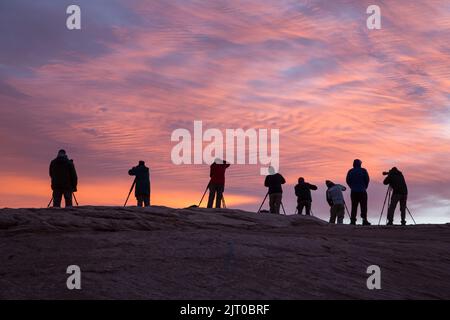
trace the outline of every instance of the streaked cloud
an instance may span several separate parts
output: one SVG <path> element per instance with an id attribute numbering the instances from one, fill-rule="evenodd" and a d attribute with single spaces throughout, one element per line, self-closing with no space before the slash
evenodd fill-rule
<path id="1" fill-rule="evenodd" d="M 208 179 L 208 166 L 173 166 L 170 161 L 170 132 L 179 127 L 192 128 L 193 120 L 203 120 L 208 128 L 279 128 L 281 135 L 281 172 L 288 177 L 285 206 L 292 210 L 294 201 L 291 189 L 300 175 L 322 186 L 314 196 L 318 211 L 326 215 L 323 181 L 327 178 L 342 182 L 354 158 L 361 158 L 373 177 L 370 205 L 372 217 L 377 216 L 384 196 L 381 172 L 395 165 L 405 172 L 411 191 L 411 206 L 423 217 L 450 198 L 449 158 L 450 154 L 448 129 L 450 73 L 450 9 L 447 1 L 377 1 L 382 10 L 382 30 L 370 31 L 365 28 L 366 10 L 371 1 L 121 1 L 78 1 L 83 13 L 83 31 L 71 33 L 65 29 L 65 6 L 70 2 L 7 0 L 0 5 L 0 97 L 0 129 L 1 139 L 0 178 L 13 188 L 0 192 L 0 206 L 22 206 L 28 196 L 13 179 L 39 179 L 39 195 L 49 192 L 45 185 L 48 163 L 59 147 L 65 147 L 75 159 L 89 203 L 109 203 L 101 190 L 106 190 L 115 205 L 116 195 L 128 192 L 126 170 L 142 158 L 151 163 L 156 203 L 174 204 L 165 193 L 177 194 L 180 206 L 197 202 Z M 256 209 L 265 192 L 257 167 L 235 166 L 229 170 L 227 191 L 236 204 L 248 209 Z M 45 201 L 33 201 L 26 202 L 36 206 Z"/>

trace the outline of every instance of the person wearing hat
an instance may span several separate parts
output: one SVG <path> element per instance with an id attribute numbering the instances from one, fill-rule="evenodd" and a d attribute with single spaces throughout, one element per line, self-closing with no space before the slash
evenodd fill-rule
<path id="1" fill-rule="evenodd" d="M 343 224 L 345 213 L 345 202 L 344 197 L 342 191 L 346 191 L 346 187 L 339 184 L 336 184 L 330 180 L 326 180 L 327 191 L 326 192 L 326 199 L 330 207 L 330 218 L 329 223 L 335 224 L 337 219 L 337 224 Z"/>
<path id="2" fill-rule="evenodd" d="M 303 211 L 303 208 L 305 208 L 305 214 L 310 216 L 312 200 L 311 191 L 312 190 L 317 190 L 317 186 L 313 185 L 314 184 L 307 183 L 303 177 L 298 178 L 298 184 L 295 186 L 294 191 L 295 189 L 295 194 L 297 197 L 297 206 L 298 214 L 301 215 Z"/>
<path id="3" fill-rule="evenodd" d="M 387 225 L 393 225 L 394 217 L 394 213 L 398 203 L 400 203 L 401 221 L 401 225 L 406 225 L 406 213 L 408 193 L 408 188 L 404 177 L 401 171 L 394 167 L 388 172 L 388 174 L 384 181 L 383 180 L 384 185 L 388 185 L 392 190 L 392 196 L 390 204 L 388 211 L 388 220 Z"/>
<path id="4" fill-rule="evenodd" d="M 140 207 L 144 206 L 149 208 L 150 204 L 150 175 L 149 168 L 145 166 L 145 162 L 141 160 L 138 165 L 129 170 L 129 176 L 135 176 L 135 194 L 137 201 L 137 206 Z"/>
<path id="5" fill-rule="evenodd" d="M 69 160 L 65 150 L 61 149 L 58 153 L 56 158 L 50 162 L 49 173 L 51 180 L 51 187 L 53 191 L 53 207 L 59 208 L 61 205 L 62 198 L 64 195 L 65 203 L 66 207 L 72 207 L 72 198 L 73 192 L 77 192 L 77 187 L 78 179 L 76 171 L 73 160 Z"/>

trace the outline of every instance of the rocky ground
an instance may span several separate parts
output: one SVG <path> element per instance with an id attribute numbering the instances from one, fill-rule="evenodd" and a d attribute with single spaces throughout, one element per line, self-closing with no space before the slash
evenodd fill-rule
<path id="1" fill-rule="evenodd" d="M 155 207 L 146 209 L 110 207 L 81 207 L 70 209 L 0 209 L 0 299 L 450 299 L 450 224 L 382 227 L 342 226 L 332 225 L 313 217 L 260 214 L 228 209 L 214 210 L 196 208 L 178 209 Z M 82 290 L 68 290 L 66 285 L 68 265 L 78 265 L 81 269 Z M 369 290 L 366 285 L 367 269 L 371 264 L 381 267 L 381 290 Z"/>

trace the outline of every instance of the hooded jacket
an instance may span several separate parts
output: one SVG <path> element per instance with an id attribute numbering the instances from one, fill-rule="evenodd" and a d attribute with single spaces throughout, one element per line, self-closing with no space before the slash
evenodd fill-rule
<path id="1" fill-rule="evenodd" d="M 347 184 L 350 188 L 352 192 L 365 192 L 367 189 L 369 185 L 370 179 L 368 173 L 366 169 L 361 167 L 361 161 L 359 160 L 355 160 L 353 164 L 353 168 L 350 170 L 348 172 L 346 179 Z"/>
<path id="2" fill-rule="evenodd" d="M 330 184 L 326 192 L 326 199 L 330 206 L 337 205 L 339 204 L 344 205 L 345 203 L 344 197 L 342 191 L 346 191 L 346 187 L 343 186 L 339 184 L 330 183 Z"/>
<path id="3" fill-rule="evenodd" d="M 223 185 L 225 185 L 225 173 L 226 169 L 231 165 L 225 162 L 227 161 L 223 161 L 223 163 L 219 163 L 213 162 L 210 167 L 210 184 Z"/>
<path id="4" fill-rule="evenodd" d="M 66 155 L 59 156 L 51 161 L 49 169 L 49 174 L 51 178 L 51 184 L 52 190 L 65 191 L 76 191 L 78 179 L 77 175 L 73 161 L 68 159 Z"/>
<path id="5" fill-rule="evenodd" d="M 136 183 L 135 190 L 135 196 L 146 196 L 150 195 L 150 177 L 149 168 L 144 165 L 146 164 L 139 164 L 139 165 L 129 170 L 129 175 L 137 177 L 135 179 Z"/>
<path id="6" fill-rule="evenodd" d="M 269 188 L 268 192 L 269 194 L 278 193 L 282 193 L 282 186 L 280 186 L 286 182 L 284 178 L 281 174 L 277 173 L 275 174 L 266 176 L 264 185 Z"/>
<path id="7" fill-rule="evenodd" d="M 385 179 L 383 183 L 385 184 L 383 185 L 388 185 L 392 188 L 393 192 L 393 194 L 403 195 L 407 195 L 408 194 L 408 190 L 406 182 L 403 175 L 401 171 L 400 171 L 395 167 L 390 170 L 388 175 Z"/>
<path id="8" fill-rule="evenodd" d="M 317 190 L 317 186 L 310 184 L 306 182 L 300 182 L 302 183 L 298 183 L 295 187 L 295 195 L 296 195 L 298 199 L 296 200 L 301 201 L 312 201 L 311 190 Z"/>

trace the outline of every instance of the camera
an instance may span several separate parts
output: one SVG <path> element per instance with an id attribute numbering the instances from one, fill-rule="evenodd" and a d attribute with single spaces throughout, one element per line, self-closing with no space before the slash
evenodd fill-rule
<path id="1" fill-rule="evenodd" d="M 382 171 L 382 175 L 386 176 L 387 174 L 388 176 L 390 172 L 388 171 L 384 171 L 383 173 Z"/>

